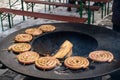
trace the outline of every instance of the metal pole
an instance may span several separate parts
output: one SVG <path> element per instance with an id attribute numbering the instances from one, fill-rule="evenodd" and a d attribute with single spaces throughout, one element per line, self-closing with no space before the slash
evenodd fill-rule
<path id="1" fill-rule="evenodd" d="M 88 24 L 92 23 L 91 22 L 91 15 L 90 4 L 90 0 L 88 2 Z"/>
<path id="2" fill-rule="evenodd" d="M 92 20 L 92 25 L 94 22 L 94 11 L 92 11 L 92 17 L 93 15 Z"/>
<path id="3" fill-rule="evenodd" d="M 109 13 L 109 9 L 110 5 L 108 1 L 107 13 L 108 15 Z"/>
<path id="4" fill-rule="evenodd" d="M 3 26 L 4 27 L 3 25 L 2 14 L 1 12 L 0 17 L 2 29 L 3 32 L 4 30 Z"/>
<path id="5" fill-rule="evenodd" d="M 11 20 L 10 15 L 9 13 L 8 16 L 9 28 L 12 28 L 11 24 Z"/>
<path id="6" fill-rule="evenodd" d="M 80 18 L 82 18 L 83 7 L 82 0 L 80 0 L 80 4 L 78 5 L 80 5 L 79 12 Z"/>
<path id="7" fill-rule="evenodd" d="M 101 9 L 102 11 L 101 18 L 103 18 L 103 8 L 104 10 L 103 4 Z"/>
<path id="8" fill-rule="evenodd" d="M 106 16 L 106 15 L 107 11 L 106 13 L 107 9 L 106 7 L 107 7 L 106 3 L 103 3 L 103 4 L 105 7 L 105 11 L 104 16 Z"/>
<path id="9" fill-rule="evenodd" d="M 24 11 L 24 7 L 23 0 L 21 0 L 21 5 L 22 11 Z M 25 16 L 23 16 L 23 20 L 25 20 Z"/>

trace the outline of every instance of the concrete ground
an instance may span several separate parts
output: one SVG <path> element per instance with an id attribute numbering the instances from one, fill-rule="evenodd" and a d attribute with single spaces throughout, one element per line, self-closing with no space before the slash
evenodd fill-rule
<path id="1" fill-rule="evenodd" d="M 72 11 L 68 12 L 66 7 L 62 7 L 54 8 L 52 6 L 50 11 L 49 12 L 47 8 L 47 11 L 45 12 L 44 5 L 36 4 L 34 8 L 35 13 L 36 12 L 46 13 L 56 14 L 70 16 L 74 16 L 79 17 L 79 12 L 76 12 L 76 8 L 72 8 Z M 95 11 L 95 20 L 94 25 L 98 25 L 102 20 L 103 22 L 103 19 L 101 19 L 101 8 L 99 11 Z M 23 17 L 22 16 L 18 16 L 18 15 L 14 17 L 13 21 L 14 25 L 11 27 L 15 27 L 19 25 L 18 24 L 22 23 L 20 22 L 25 23 L 23 21 Z M 9 8 L 10 7 L 9 4 L 9 0 L 2 0 L 0 2 L 0 7 L 5 7 Z M 20 9 L 21 8 L 21 4 L 20 1 L 22 0 L 18 0 L 18 1 L 15 5 L 14 7 L 11 7 L 15 9 Z M 48 21 L 53 21 L 54 23 L 54 20 L 40 19 L 36 19 L 38 20 L 34 20 L 39 22 L 41 23 L 50 22 Z M 9 27 L 8 22 L 7 20 L 4 20 L 4 28 L 7 29 Z M 83 12 L 83 17 L 86 17 L 87 19 L 87 15 L 85 9 Z M 33 22 L 33 19 L 31 18 L 27 19 L 29 18 L 26 18 L 26 21 L 30 22 L 32 20 Z M 11 5 L 12 4 L 17 0 L 10 0 L 11 1 Z M 112 2 L 110 4 L 110 11 L 111 13 Z M 24 2 L 24 8 L 26 11 L 26 5 Z M 1 29 L 1 26 L 0 29 L 0 33 L 3 33 Z M 91 6 L 93 4 L 91 1 Z M 60 22 L 62 21 L 57 21 Z M 48 6 L 46 7 L 48 8 Z"/>

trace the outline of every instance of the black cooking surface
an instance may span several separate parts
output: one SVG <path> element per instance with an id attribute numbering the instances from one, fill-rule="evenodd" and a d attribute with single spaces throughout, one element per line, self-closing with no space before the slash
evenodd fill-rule
<path id="1" fill-rule="evenodd" d="M 61 31 L 57 32 L 54 32 L 50 33 L 40 36 L 34 40 L 33 39 L 32 47 L 33 51 L 35 51 L 39 53 L 45 55 L 43 54 L 47 54 L 54 55 L 57 51 L 57 49 L 58 51 L 61 45 L 65 40 L 69 40 L 73 45 L 73 51 L 72 49 L 73 55 L 74 56 L 85 56 L 87 57 L 89 52 L 90 52 L 96 49 L 98 45 L 97 41 L 92 37 L 78 32 L 68 31 Z"/>
<path id="2" fill-rule="evenodd" d="M 120 54 L 119 56 L 120 50 L 120 34 L 117 33 L 113 31 L 102 27 L 84 24 L 68 23 L 50 23 L 55 26 L 56 26 L 56 30 L 53 32 L 41 34 L 43 35 L 36 37 L 34 37 L 34 39 L 31 43 L 32 47 L 33 46 L 31 50 L 34 50 L 39 52 L 40 54 L 45 52 L 46 53 L 50 52 L 48 53 L 54 54 L 55 50 L 59 48 L 59 47 L 66 39 L 70 40 L 73 44 L 74 45 L 73 50 L 73 55 L 79 55 L 85 57 L 87 57 L 89 53 L 90 52 L 96 50 L 107 50 L 111 52 L 112 52 L 115 57 L 115 59 L 113 62 L 109 63 L 91 63 L 88 69 L 72 70 L 70 70 L 66 68 L 63 66 L 59 66 L 52 70 L 47 71 L 43 71 L 38 69 L 33 65 L 35 64 L 29 65 L 22 65 L 17 62 L 16 57 L 17 54 L 12 53 L 14 52 L 9 52 L 2 49 L 5 49 L 12 44 L 15 44 L 11 42 L 13 41 L 15 36 L 20 33 L 24 33 L 24 31 L 26 28 L 15 32 L 6 37 L 0 44 L 0 58 L 1 62 L 7 66 L 9 68 L 17 72 L 25 75 L 39 78 L 52 79 L 74 79 L 72 80 L 79 79 L 83 79 L 96 77 L 100 76 L 119 70 L 120 66 Z M 38 26 L 36 25 L 34 26 L 30 26 L 33 27 Z M 38 42 L 38 46 L 37 44 Z"/>

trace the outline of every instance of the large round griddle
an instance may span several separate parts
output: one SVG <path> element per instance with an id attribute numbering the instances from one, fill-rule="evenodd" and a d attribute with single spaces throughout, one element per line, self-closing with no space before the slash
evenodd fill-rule
<path id="1" fill-rule="evenodd" d="M 5 49 L 12 44 L 15 44 L 11 42 L 13 41 L 15 36 L 20 33 L 24 33 L 24 31 L 26 28 L 19 30 L 9 35 L 1 41 L 0 46 L 0 59 L 2 63 L 12 70 L 25 75 L 34 77 L 38 78 L 51 79 L 74 79 L 72 80 L 79 79 L 84 79 L 96 77 L 104 75 L 111 73 L 120 69 L 120 34 L 108 29 L 102 27 L 84 24 L 76 23 L 50 23 L 55 26 L 56 26 L 56 30 L 54 32 L 46 33 L 43 34 L 37 37 L 34 37 L 34 40 L 30 43 L 32 46 L 32 50 L 36 51 L 41 54 L 46 53 L 51 53 L 52 56 L 59 47 L 66 39 L 71 41 L 73 44 L 74 45 L 73 50 L 73 55 L 76 55 L 86 57 L 88 56 L 89 52 L 96 50 L 107 50 L 111 52 L 112 52 L 115 57 L 115 60 L 110 63 L 91 63 L 88 69 L 72 70 L 68 69 L 63 66 L 55 67 L 57 68 L 47 71 L 40 70 L 35 67 L 34 64 L 30 65 L 23 65 L 19 63 L 16 59 L 16 55 L 18 55 L 11 52 L 9 52 L 2 49 Z M 34 26 L 30 26 L 33 27 L 38 26 L 40 25 L 36 25 Z M 45 48 L 46 46 L 46 50 Z"/>

